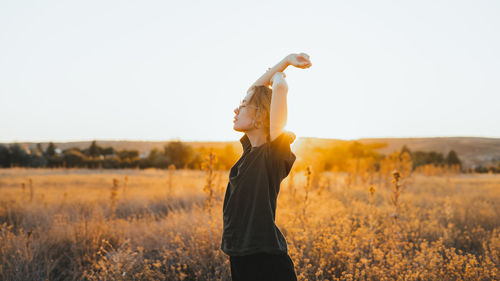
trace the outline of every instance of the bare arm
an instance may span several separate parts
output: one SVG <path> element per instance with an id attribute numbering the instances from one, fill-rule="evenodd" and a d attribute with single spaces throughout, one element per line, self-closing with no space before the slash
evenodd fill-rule
<path id="1" fill-rule="evenodd" d="M 270 68 L 260 77 L 254 82 L 248 90 L 247 93 L 251 90 L 253 86 L 257 86 L 261 85 L 269 87 L 273 83 L 270 81 L 274 75 L 278 72 L 283 72 L 290 64 L 298 68 L 307 68 L 312 65 L 307 54 L 303 53 L 297 54 L 293 53 L 288 55 L 279 62 L 274 66 Z"/>
<path id="2" fill-rule="evenodd" d="M 278 72 L 283 72 L 290 64 L 289 60 L 289 56 L 287 56 L 284 58 L 274 66 L 270 68 L 260 77 L 255 81 L 247 91 L 247 93 L 251 90 L 253 86 L 258 86 L 262 85 L 267 87 L 270 86 L 270 81 L 273 76 Z"/>
<path id="3" fill-rule="evenodd" d="M 272 85 L 272 96 L 270 110 L 270 140 L 272 141 L 281 134 L 286 124 L 287 118 L 287 97 L 288 87 L 287 83 L 285 79 L 286 75 L 281 72 L 276 72 L 271 81 Z"/>
<path id="4" fill-rule="evenodd" d="M 283 68 L 284 70 L 289 64 L 299 68 L 309 68 L 312 64 L 309 59 L 308 55 L 304 53 L 298 54 L 290 54 L 283 60 L 274 67 L 267 71 L 256 83 L 264 81 L 266 86 L 270 84 L 272 87 L 272 93 L 270 113 L 270 136 L 271 142 L 282 133 L 287 121 L 287 101 L 288 85 L 285 79 L 286 75 L 281 71 L 277 71 Z"/>

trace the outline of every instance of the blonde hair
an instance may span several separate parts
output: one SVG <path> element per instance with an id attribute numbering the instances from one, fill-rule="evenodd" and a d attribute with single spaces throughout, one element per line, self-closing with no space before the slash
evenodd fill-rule
<path id="1" fill-rule="evenodd" d="M 251 104 L 257 107 L 256 109 L 256 113 L 255 117 L 261 117 L 266 134 L 267 140 L 270 141 L 270 110 L 272 94 L 272 89 L 266 86 L 261 85 L 257 86 L 253 86 L 252 88 L 254 92 L 247 104 Z"/>

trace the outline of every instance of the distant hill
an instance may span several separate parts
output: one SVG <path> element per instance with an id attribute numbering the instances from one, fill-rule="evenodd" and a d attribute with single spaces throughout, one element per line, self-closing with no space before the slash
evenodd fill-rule
<path id="1" fill-rule="evenodd" d="M 363 144 L 372 143 L 383 142 L 387 143 L 387 147 L 381 148 L 377 151 L 381 153 L 387 154 L 393 151 L 399 150 L 405 145 L 412 151 L 420 150 L 425 151 L 431 151 L 431 150 L 442 153 L 445 157 L 450 150 L 454 150 L 462 161 L 465 166 L 473 168 L 477 165 L 485 165 L 489 163 L 500 161 L 500 138 L 463 137 L 437 137 L 433 138 L 375 138 L 359 139 L 358 141 Z"/>
<path id="2" fill-rule="evenodd" d="M 445 158 L 450 150 L 454 150 L 462 161 L 465 167 L 470 168 L 474 168 L 478 165 L 485 165 L 492 163 L 500 162 L 500 138 L 464 137 L 434 137 L 432 138 L 364 138 L 350 141 L 357 141 L 363 144 L 368 144 L 385 143 L 386 146 L 376 149 L 377 152 L 387 155 L 395 151 L 400 151 L 405 144 L 411 151 L 435 151 L 443 154 Z M 297 138 L 302 139 L 301 143 L 307 145 L 316 145 L 324 147 L 337 144 L 343 142 L 349 142 L 344 140 L 314 138 Z"/>
<path id="3" fill-rule="evenodd" d="M 377 149 L 377 152 L 387 155 L 392 152 L 401 150 L 404 144 L 412 151 L 420 150 L 423 151 L 434 151 L 442 153 L 445 157 L 450 150 L 454 150 L 463 162 L 466 167 L 474 168 L 477 165 L 486 165 L 493 162 L 500 162 L 500 138 L 462 137 L 445 137 L 423 138 L 366 138 L 355 140 L 345 140 L 318 138 L 298 137 L 295 143 L 299 146 L 319 146 L 323 147 L 345 142 L 357 141 L 364 144 L 386 143 L 387 146 Z M 121 141 L 97 140 L 98 145 L 104 147 L 113 146 L 116 150 L 131 149 L 137 150 L 142 154 L 146 154 L 155 147 L 162 149 L 170 141 Z M 241 143 L 237 140 L 232 142 L 183 142 L 196 148 L 201 146 L 208 147 L 223 147 L 228 144 L 233 146 L 236 151 L 241 151 Z M 83 149 L 90 146 L 91 141 L 82 141 L 80 142 L 54 142 L 55 146 L 63 150 L 67 148 L 76 147 Z M 20 142 L 21 147 L 32 148 L 36 147 L 37 143 L 25 142 Z M 48 142 L 41 142 L 42 149 L 46 149 Z"/>

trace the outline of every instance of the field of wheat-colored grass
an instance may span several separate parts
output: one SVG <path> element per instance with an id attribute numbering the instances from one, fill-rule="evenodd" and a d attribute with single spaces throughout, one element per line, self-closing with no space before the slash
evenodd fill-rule
<path id="1" fill-rule="evenodd" d="M 227 183 L 228 171 L 160 170 L 15 169 L 0 169 L 0 280 L 230 280 L 229 259 L 220 249 L 222 226 L 222 201 Z M 315 173 L 309 169 L 294 172 L 282 182 L 275 221 L 287 239 L 290 256 L 294 263 L 299 280 L 500 280 L 500 176 L 460 174 L 440 176 L 392 174 L 388 179 L 379 177 L 367 184 L 362 175 L 336 172 Z"/>

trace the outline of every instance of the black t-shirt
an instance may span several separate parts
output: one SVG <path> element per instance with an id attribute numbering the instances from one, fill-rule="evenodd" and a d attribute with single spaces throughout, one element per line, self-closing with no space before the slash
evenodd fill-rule
<path id="1" fill-rule="evenodd" d="M 246 134 L 240 139 L 243 147 L 243 154 L 230 170 L 228 183 L 223 204 L 223 231 L 221 245 L 222 251 L 230 256 L 237 256 L 248 255 L 259 252 L 278 253 L 288 253 L 286 240 L 275 223 L 276 204 L 281 182 L 289 173 L 296 159 L 295 154 L 290 150 L 290 145 L 295 139 L 295 133 L 284 131 L 273 140 L 256 147 L 252 146 Z"/>

